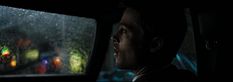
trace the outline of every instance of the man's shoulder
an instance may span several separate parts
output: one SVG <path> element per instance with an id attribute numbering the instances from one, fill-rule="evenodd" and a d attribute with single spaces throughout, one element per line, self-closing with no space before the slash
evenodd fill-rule
<path id="1" fill-rule="evenodd" d="M 172 67 L 170 67 L 161 71 L 153 71 L 144 75 L 137 81 L 135 82 L 141 82 L 141 81 L 145 82 L 150 81 L 195 81 L 197 79 L 195 75 L 191 72 L 186 70 L 177 70 L 179 69 Z"/>

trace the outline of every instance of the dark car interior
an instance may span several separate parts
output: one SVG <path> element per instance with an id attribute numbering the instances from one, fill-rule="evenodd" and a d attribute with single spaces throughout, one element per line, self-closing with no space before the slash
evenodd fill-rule
<path id="1" fill-rule="evenodd" d="M 104 69 L 112 69 L 115 63 L 109 62 L 115 60 L 110 56 L 113 51 L 110 47 L 112 44 L 110 39 L 114 30 L 112 27 L 120 20 L 124 8 L 122 8 L 119 0 L 109 0 L 105 1 L 101 0 L 87 0 L 83 1 L 65 0 L 5 0 L 0 2 L 0 46 L 2 57 L 1 55 L 0 72 L 0 80 L 13 81 L 21 80 L 30 81 L 38 80 L 39 81 L 114 81 L 126 81 L 121 79 L 114 80 L 115 74 L 110 74 L 105 77 L 100 76 L 102 75 Z M 177 66 L 177 68 L 189 70 L 195 74 L 198 80 L 206 80 L 221 79 L 222 75 L 225 79 L 229 79 L 227 74 L 230 74 L 231 66 L 228 47 L 227 43 L 230 33 L 228 28 L 232 26 L 230 21 L 232 16 L 231 15 L 229 9 L 223 8 L 183 8 L 185 12 L 188 31 L 182 46 L 178 52 L 176 57 L 172 63 Z M 72 61 L 77 62 L 76 60 L 84 61 L 86 64 L 81 64 L 83 68 L 78 68 L 71 63 Z M 54 65 L 45 69 L 45 65 L 40 65 L 41 62 L 47 65 Z M 21 59 L 17 54 L 18 54 L 25 54 L 25 58 Z M 88 54 L 86 55 L 76 56 L 72 56 L 72 54 L 80 54 Z M 58 54 L 71 54 L 67 57 Z M 15 39 L 6 39 L 6 38 L 17 36 Z M 79 47 L 71 48 L 69 48 L 77 45 L 81 45 Z M 11 59 L 8 61 L 1 61 L 9 58 Z M 59 69 L 60 65 L 65 68 Z M 17 44 L 12 44 L 15 40 Z M 54 54 L 48 56 L 45 54 L 50 54 Z M 15 30 L 7 29 L 8 27 Z M 77 39 L 74 37 L 82 37 Z M 63 60 L 63 64 L 59 63 Z M 56 31 L 50 31 L 58 29 Z M 84 40 L 79 42 L 78 40 Z M 37 54 L 32 56 L 31 54 Z M 10 55 L 8 57 L 4 55 Z M 43 37 L 48 35 L 48 37 Z M 78 51 L 74 50 L 78 49 Z"/>

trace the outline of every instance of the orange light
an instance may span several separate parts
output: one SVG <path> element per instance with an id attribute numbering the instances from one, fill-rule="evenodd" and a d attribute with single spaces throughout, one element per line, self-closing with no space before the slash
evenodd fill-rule
<path id="1" fill-rule="evenodd" d="M 16 62 L 17 64 L 16 60 L 11 60 L 10 65 L 12 67 L 16 67 Z"/>
<path id="2" fill-rule="evenodd" d="M 55 60 L 56 63 L 60 63 L 61 61 L 59 57 L 56 57 Z"/>
<path id="3" fill-rule="evenodd" d="M 54 65 L 55 69 L 59 69 L 61 66 L 61 64 L 62 62 L 60 57 L 55 57 L 53 60 L 53 67 Z"/>
<path id="4" fill-rule="evenodd" d="M 1 54 L 4 56 L 6 56 L 10 54 L 10 52 L 8 51 L 6 51 Z"/>

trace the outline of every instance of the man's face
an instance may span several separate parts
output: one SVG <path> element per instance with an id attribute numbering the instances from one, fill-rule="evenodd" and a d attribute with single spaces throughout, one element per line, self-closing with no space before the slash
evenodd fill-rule
<path id="1" fill-rule="evenodd" d="M 137 55 L 139 54 L 138 52 L 140 45 L 140 44 L 142 40 L 143 32 L 139 24 L 139 18 L 140 14 L 135 10 L 130 8 L 127 8 L 124 13 L 121 19 L 119 26 L 117 27 L 117 31 L 114 35 L 113 44 L 114 42 L 114 49 L 115 53 L 114 53 L 116 65 L 120 68 L 128 69 L 132 69 L 136 68 L 137 64 L 138 64 Z"/>

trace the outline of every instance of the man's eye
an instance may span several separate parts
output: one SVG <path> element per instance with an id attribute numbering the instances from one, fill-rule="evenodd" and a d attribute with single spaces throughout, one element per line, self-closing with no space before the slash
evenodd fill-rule
<path id="1" fill-rule="evenodd" d="M 122 25 L 120 30 L 122 34 L 123 33 L 127 33 L 127 31 L 126 27 Z"/>
<path id="2" fill-rule="evenodd" d="M 126 29 L 122 29 L 122 33 L 127 33 L 127 30 Z"/>
<path id="3" fill-rule="evenodd" d="M 122 34 L 126 34 L 127 32 L 126 26 L 125 28 L 123 25 L 120 25 L 119 28 L 118 33 L 120 37 Z"/>

